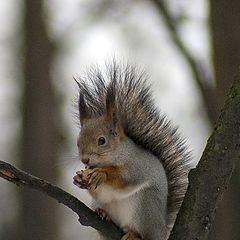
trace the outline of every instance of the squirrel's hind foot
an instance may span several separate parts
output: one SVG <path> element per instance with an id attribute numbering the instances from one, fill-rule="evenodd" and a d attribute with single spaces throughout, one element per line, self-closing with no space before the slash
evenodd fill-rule
<path id="1" fill-rule="evenodd" d="M 84 189 L 88 189 L 88 183 L 89 179 L 84 178 L 84 171 L 82 170 L 75 173 L 77 174 L 73 177 L 74 182 L 73 180 L 73 184 L 74 184 L 80 188 Z"/>
<path id="2" fill-rule="evenodd" d="M 131 231 L 129 231 L 120 239 L 123 240 L 143 240 L 138 234 L 130 230 Z"/>

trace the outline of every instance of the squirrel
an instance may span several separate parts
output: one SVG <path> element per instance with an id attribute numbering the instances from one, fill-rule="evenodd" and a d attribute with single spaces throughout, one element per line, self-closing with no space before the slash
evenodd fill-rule
<path id="1" fill-rule="evenodd" d="M 87 79 L 76 79 L 79 89 L 78 107 L 79 111 L 80 131 L 77 143 L 80 159 L 86 166 L 85 170 L 78 171 L 74 177 L 74 185 L 88 190 L 93 199 L 96 210 L 100 216 L 112 221 L 122 229 L 125 233 L 121 240 L 135 240 L 139 239 L 150 240 L 166 240 L 169 236 L 187 189 L 188 183 L 188 174 L 190 167 L 191 155 L 183 139 L 179 136 L 178 131 L 154 105 L 150 87 L 147 83 L 144 72 L 138 73 L 135 66 L 129 64 L 121 65 L 115 61 L 107 66 L 107 70 L 104 74 L 97 68 L 92 69 L 87 75 Z"/>

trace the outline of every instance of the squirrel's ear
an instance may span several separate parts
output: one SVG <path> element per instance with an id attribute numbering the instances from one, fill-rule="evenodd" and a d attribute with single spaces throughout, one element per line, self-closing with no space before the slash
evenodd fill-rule
<path id="1" fill-rule="evenodd" d="M 90 116 L 88 112 L 88 110 L 84 97 L 84 96 L 80 91 L 79 96 L 79 101 L 78 103 L 79 107 L 80 123 L 82 127 L 83 125 L 85 120 L 89 118 L 90 118 Z"/>

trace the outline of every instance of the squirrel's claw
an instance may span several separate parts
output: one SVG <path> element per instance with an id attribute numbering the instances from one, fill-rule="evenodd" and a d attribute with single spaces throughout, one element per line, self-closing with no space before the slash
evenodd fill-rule
<path id="1" fill-rule="evenodd" d="M 111 221 L 111 218 L 110 218 L 105 210 L 101 208 L 97 208 L 95 211 L 101 218 L 107 220 L 107 221 Z"/>

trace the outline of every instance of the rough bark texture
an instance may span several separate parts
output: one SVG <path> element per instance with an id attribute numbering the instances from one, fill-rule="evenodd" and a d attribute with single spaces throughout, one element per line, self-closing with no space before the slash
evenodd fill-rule
<path id="1" fill-rule="evenodd" d="M 43 180 L 17 169 L 11 165 L 5 162 L 0 161 L 0 177 L 1 177 L 20 186 L 25 186 L 39 191 L 53 198 L 59 202 L 63 204 L 75 212 L 79 216 L 79 220 L 82 225 L 86 226 L 90 226 L 101 232 L 103 236 L 104 236 L 110 240 L 119 240 L 122 235 L 122 231 L 112 223 L 102 219 L 94 212 L 90 209 L 84 204 L 76 198 L 68 193 L 57 187 L 52 185 L 46 181 Z M 32 216 L 32 222 L 34 218 L 35 220 L 35 216 Z M 47 210 L 51 213 L 51 208 Z M 51 228 L 54 226 L 48 226 Z M 29 193 L 33 194 L 32 192 Z"/>
<path id="2" fill-rule="evenodd" d="M 234 165 L 240 158 L 240 81 L 237 79 L 229 94 L 224 108 L 221 113 L 220 117 L 212 135 L 208 141 L 207 146 L 199 163 L 196 169 L 191 171 L 189 177 L 190 184 L 176 223 L 169 240 L 190 240 L 195 239 L 202 240 L 207 238 L 211 226 L 214 219 L 216 208 L 222 197 L 224 191 L 227 187 L 234 168 Z"/>
<path id="3" fill-rule="evenodd" d="M 226 93 L 232 84 L 232 80 L 236 74 L 240 64 L 240 13 L 240 1 L 236 0 L 229 1 L 221 0 L 218 1 L 210 0 L 210 20 L 212 32 L 214 70 L 216 79 L 216 95 L 218 100 L 219 108 L 222 106 Z M 240 166 L 237 162 L 235 171 L 231 180 L 229 188 L 224 195 L 224 198 L 219 207 L 216 214 L 216 221 L 213 226 L 209 239 L 214 240 L 240 240 L 240 229 L 239 225 L 240 217 L 240 173 Z"/>

